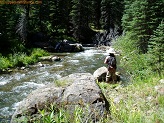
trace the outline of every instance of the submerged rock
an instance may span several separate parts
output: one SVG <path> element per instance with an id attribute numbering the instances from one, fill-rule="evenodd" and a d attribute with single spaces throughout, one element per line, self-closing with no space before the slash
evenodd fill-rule
<path id="1" fill-rule="evenodd" d="M 77 73 L 64 77 L 57 81 L 61 82 L 65 82 L 68 84 L 64 86 L 66 87 L 56 87 L 55 83 L 47 85 L 30 93 L 20 104 L 17 108 L 11 119 L 11 123 L 18 123 L 23 118 L 29 115 L 31 119 L 34 116 L 39 118 L 39 112 L 37 111 L 45 109 L 51 105 L 52 104 L 53 104 L 59 109 L 64 107 L 66 111 L 70 113 L 74 112 L 76 106 L 79 106 L 86 109 L 89 112 L 85 114 L 84 119 L 81 119 L 84 121 L 89 118 L 94 121 L 99 120 L 99 118 L 106 116 L 109 111 L 109 103 L 103 94 L 101 90 L 97 84 L 96 83 L 93 76 L 89 73 Z"/>

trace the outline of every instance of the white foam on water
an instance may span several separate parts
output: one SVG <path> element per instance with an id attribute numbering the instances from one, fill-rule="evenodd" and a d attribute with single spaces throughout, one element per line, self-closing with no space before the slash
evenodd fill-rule
<path id="1" fill-rule="evenodd" d="M 25 85 L 29 87 L 35 87 L 33 86 L 38 87 L 42 87 L 46 85 L 44 84 L 40 84 L 33 82 L 24 82 Z"/>
<path id="2" fill-rule="evenodd" d="M 92 56 L 98 51 L 95 50 L 85 50 L 85 51 L 74 55 L 78 57 L 84 56 L 87 57 Z"/>
<path id="3" fill-rule="evenodd" d="M 49 76 L 50 73 L 46 71 L 41 72 L 43 71 L 38 71 L 34 74 L 32 75 L 35 76 L 37 79 L 37 76 L 44 78 L 44 77 Z"/>
<path id="4" fill-rule="evenodd" d="M 107 54 L 104 50 L 104 52 L 97 50 L 93 49 L 91 50 L 86 50 L 83 52 L 76 54 L 75 53 L 75 57 L 85 57 L 86 58 L 91 57 L 97 54 L 107 55 Z"/>
<path id="5" fill-rule="evenodd" d="M 7 84 L 7 83 L 12 82 L 10 81 L 14 78 L 11 76 L 4 76 L 6 77 L 1 76 L 0 81 L 0 86 Z"/>
<path id="6" fill-rule="evenodd" d="M 75 63 L 79 63 L 79 60 L 70 60 L 67 62 Z"/>
<path id="7" fill-rule="evenodd" d="M 53 64 L 58 67 L 62 67 L 64 65 L 60 64 L 56 65 L 58 64 Z"/>
<path id="8" fill-rule="evenodd" d="M 15 102 L 17 103 L 12 104 L 12 109 L 14 110 L 23 102 L 21 101 L 19 102 Z"/>
<path id="9" fill-rule="evenodd" d="M 58 79 L 62 77 L 61 75 L 57 74 L 55 74 L 55 77 Z"/>
<path id="10" fill-rule="evenodd" d="M 33 88 L 37 88 L 45 86 L 45 84 L 40 84 L 33 82 L 24 82 L 24 84 L 20 86 L 18 86 L 12 89 L 12 91 L 19 93 L 20 92 L 25 91 L 25 89 Z"/>
<path id="11" fill-rule="evenodd" d="M 8 116 L 13 114 L 11 113 L 13 112 L 9 111 L 9 107 L 3 107 L 5 108 L 1 108 L 0 111 L 0 115 L 4 116 Z"/>
<path id="12" fill-rule="evenodd" d="M 25 74 L 18 73 L 14 75 L 14 79 L 19 80 L 24 77 L 25 77 Z"/>
<path id="13" fill-rule="evenodd" d="M 2 86 L 8 83 L 12 82 L 12 80 L 19 80 L 25 77 L 25 74 L 17 73 L 17 74 L 9 76 L 1 77 L 0 80 L 0 86 Z"/>
<path id="14" fill-rule="evenodd" d="M 0 81 L 0 86 L 4 85 L 8 83 L 8 81 Z"/>

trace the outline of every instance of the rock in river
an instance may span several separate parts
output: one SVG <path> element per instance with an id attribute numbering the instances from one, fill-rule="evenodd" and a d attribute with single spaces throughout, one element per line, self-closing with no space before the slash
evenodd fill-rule
<path id="1" fill-rule="evenodd" d="M 70 113 L 74 111 L 76 106 L 80 106 L 81 108 L 85 108 L 88 112 L 89 113 L 84 113 L 85 115 L 82 120 L 84 121 L 89 118 L 94 121 L 100 120 L 98 119 L 105 116 L 109 113 L 109 103 L 103 94 L 101 90 L 95 81 L 95 80 L 92 74 L 88 73 L 74 73 L 62 78 L 56 81 L 61 82 L 66 82 L 67 84 L 61 87 L 57 87 L 54 83 L 50 84 L 36 90 L 35 90 L 26 97 L 20 104 L 17 108 L 11 119 L 11 123 L 18 123 L 27 116 L 30 116 L 31 118 L 35 117 L 39 118 L 40 114 L 38 113 L 40 109 L 41 110 L 45 109 L 51 105 L 54 104 L 56 108 L 60 109 L 61 107 L 63 108 Z"/>

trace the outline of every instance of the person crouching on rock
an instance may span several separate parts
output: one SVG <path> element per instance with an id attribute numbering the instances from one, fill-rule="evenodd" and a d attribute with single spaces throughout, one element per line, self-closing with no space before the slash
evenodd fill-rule
<path id="1" fill-rule="evenodd" d="M 111 49 L 107 50 L 107 52 L 109 55 L 105 58 L 104 63 L 108 65 L 107 67 L 108 71 L 106 75 L 106 82 L 108 82 L 112 80 L 113 82 L 117 81 L 117 77 L 115 73 L 116 71 L 117 66 L 116 63 L 116 58 L 114 54 L 115 54 L 115 52 L 113 48 L 109 48 Z"/>

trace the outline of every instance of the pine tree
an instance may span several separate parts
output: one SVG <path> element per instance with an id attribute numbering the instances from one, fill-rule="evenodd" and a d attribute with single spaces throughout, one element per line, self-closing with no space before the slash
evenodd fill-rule
<path id="1" fill-rule="evenodd" d="M 17 12 L 21 13 L 20 14 L 20 16 L 16 26 L 16 33 L 19 34 L 19 35 L 24 43 L 27 43 L 27 28 L 28 24 L 29 12 L 29 5 L 21 5 L 17 7 Z"/>
<path id="2" fill-rule="evenodd" d="M 150 62 L 152 66 L 153 70 L 158 71 L 159 76 L 161 77 L 162 75 L 163 70 L 164 72 L 163 67 L 164 69 L 164 22 L 162 21 L 159 25 L 157 29 L 154 31 L 154 35 L 150 38 L 149 47 L 149 54 L 151 54 L 152 58 L 151 56 Z"/>
<path id="3" fill-rule="evenodd" d="M 164 13 L 164 8 L 162 7 L 164 4 L 164 2 L 162 2 L 158 0 L 153 1 L 151 0 L 125 0 L 125 9 L 124 14 L 122 18 L 122 25 L 125 31 L 131 31 L 133 35 L 132 34 L 132 38 L 136 40 L 136 43 L 142 53 L 146 53 L 147 51 L 149 41 L 150 37 L 153 33 L 153 29 L 154 31 L 160 22 Z"/>
<path id="4" fill-rule="evenodd" d="M 15 33 L 16 29 L 15 28 L 16 22 L 17 24 L 18 15 L 19 14 L 15 13 L 16 7 L 15 5 L 9 5 L 3 4 L 5 5 L 0 5 L 0 16 L 1 14 L 0 21 L 0 28 L 1 26 L 0 34 L 1 32 L 0 37 L 0 52 L 3 51 L 7 52 L 11 50 L 12 49 L 14 45 L 13 45 L 17 39 L 17 35 Z"/>
<path id="5" fill-rule="evenodd" d="M 101 17 L 101 0 L 93 0 L 92 3 L 92 9 L 91 7 L 92 11 L 92 15 L 91 13 L 92 17 L 92 23 L 94 27 L 94 28 L 101 29 L 101 25 L 100 21 Z"/>
<path id="6" fill-rule="evenodd" d="M 93 34 L 92 35 L 92 31 L 89 27 L 90 17 L 91 10 L 90 12 L 91 8 L 90 10 L 91 6 L 90 8 L 91 4 L 91 1 L 85 0 L 72 0 L 72 10 L 70 14 L 72 26 L 73 35 L 77 41 L 85 43 L 90 41 L 91 37 Z"/>
<path id="7" fill-rule="evenodd" d="M 101 20 L 102 28 L 108 30 L 111 28 L 112 29 L 116 28 L 114 27 L 119 27 L 121 26 L 121 22 L 123 7 L 123 1 L 121 0 L 102 0 L 101 3 Z"/>

